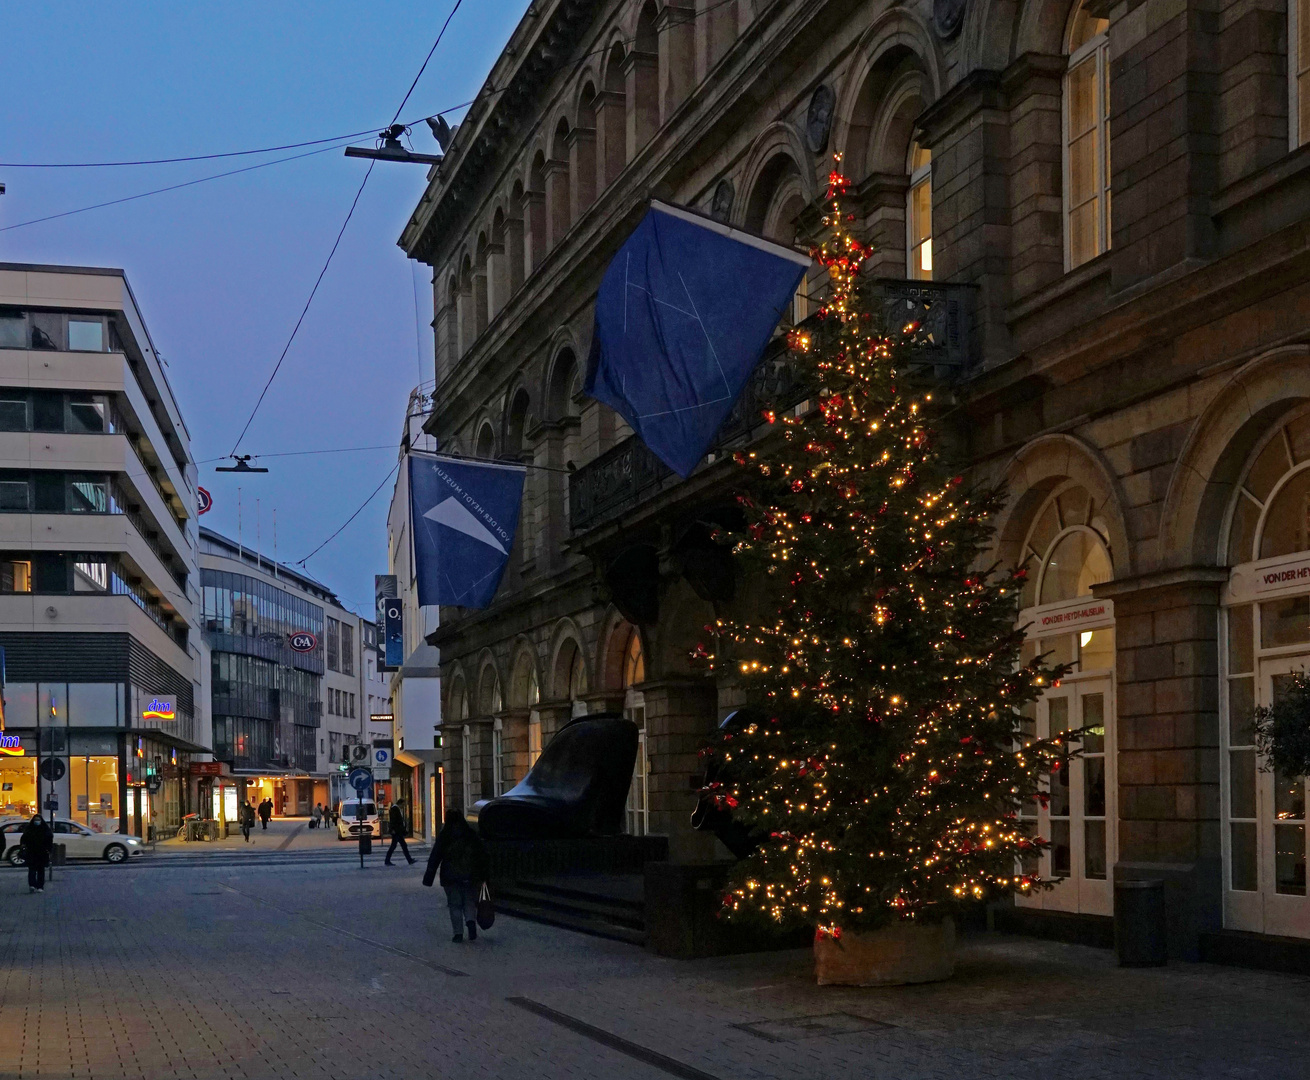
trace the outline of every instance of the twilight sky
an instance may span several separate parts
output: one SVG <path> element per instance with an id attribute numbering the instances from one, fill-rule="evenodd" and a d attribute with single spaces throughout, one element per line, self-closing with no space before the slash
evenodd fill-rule
<path id="1" fill-rule="evenodd" d="M 5 5 L 5 60 L 0 66 L 0 161 L 51 163 L 173 157 L 280 145 L 380 128 L 389 122 L 455 0 L 323 0 L 54 3 Z M 112 207 L 19 228 L 16 223 L 297 153 L 147 167 L 59 170 L 0 167 L 0 260 L 123 267 L 167 368 L 200 461 L 227 454 L 285 344 L 369 163 L 336 150 Z M 386 446 L 369 452 L 266 459 L 270 474 L 240 481 L 244 540 L 254 544 L 258 498 L 263 549 L 272 548 L 272 510 L 277 509 L 278 558 L 293 563 L 309 553 L 353 512 L 393 465 L 408 392 L 421 378 L 431 379 L 431 291 L 426 267 L 408 261 L 395 242 L 426 181 L 424 166 L 378 162 L 301 330 L 241 449 L 253 453 Z M 464 0 L 400 119 L 413 121 L 474 97 L 528 0 Z M 385 519 L 390 483 L 344 533 L 308 563 L 308 570 L 364 615 L 372 612 L 373 574 L 386 571 Z M 201 464 L 200 480 L 217 502 L 203 523 L 236 536 L 238 480 Z M 414 150 L 431 153 L 435 145 L 421 122 L 413 134 Z"/>

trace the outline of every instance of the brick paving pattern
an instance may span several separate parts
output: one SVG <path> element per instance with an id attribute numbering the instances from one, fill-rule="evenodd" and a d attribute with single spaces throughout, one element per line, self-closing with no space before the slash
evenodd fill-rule
<path id="1" fill-rule="evenodd" d="M 955 980 L 934 986 L 880 990 L 817 988 L 810 980 L 807 954 L 795 952 L 683 962 L 660 959 L 631 947 L 504 917 L 476 943 L 452 944 L 441 892 L 420 887 L 421 865 L 383 868 L 376 853 L 362 872 L 346 850 L 278 854 L 269 844 L 261 857 L 194 859 L 158 854 L 127 867 L 80 866 L 61 869 L 44 895 L 29 896 L 22 872 L 0 870 L 0 1076 L 7 1078 L 333 1078 L 488 1077 L 543 1080 L 559 1077 L 862 1078 L 1118 1077 L 1306 1077 L 1310 1071 L 1310 979 L 1196 964 L 1151 970 L 1120 970 L 1106 951 L 987 935 L 965 941 Z"/>

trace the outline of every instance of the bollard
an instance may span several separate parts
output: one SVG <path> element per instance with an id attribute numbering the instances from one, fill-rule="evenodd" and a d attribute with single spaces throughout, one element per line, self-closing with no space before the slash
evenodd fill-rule
<path id="1" fill-rule="evenodd" d="M 1116 952 L 1120 966 L 1144 967 L 1165 965 L 1167 961 L 1167 919 L 1164 881 L 1156 879 L 1119 881 L 1115 883 L 1114 916 L 1114 936 Z"/>

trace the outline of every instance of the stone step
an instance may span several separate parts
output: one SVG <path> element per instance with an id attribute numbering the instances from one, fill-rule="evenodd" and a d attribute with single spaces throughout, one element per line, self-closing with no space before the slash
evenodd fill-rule
<path id="1" fill-rule="evenodd" d="M 641 946 L 647 941 L 644 926 L 632 926 L 629 920 L 617 921 L 603 914 L 556 903 L 545 903 L 503 888 L 497 893 L 495 904 L 497 912 L 598 937 Z"/>

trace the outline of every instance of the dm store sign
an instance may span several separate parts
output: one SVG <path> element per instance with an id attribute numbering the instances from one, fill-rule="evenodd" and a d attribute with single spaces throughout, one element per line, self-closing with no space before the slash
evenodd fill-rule
<path id="1" fill-rule="evenodd" d="M 143 709 L 141 716 L 142 720 L 169 721 L 175 720 L 176 716 L 173 700 L 169 697 L 153 697 Z"/>

